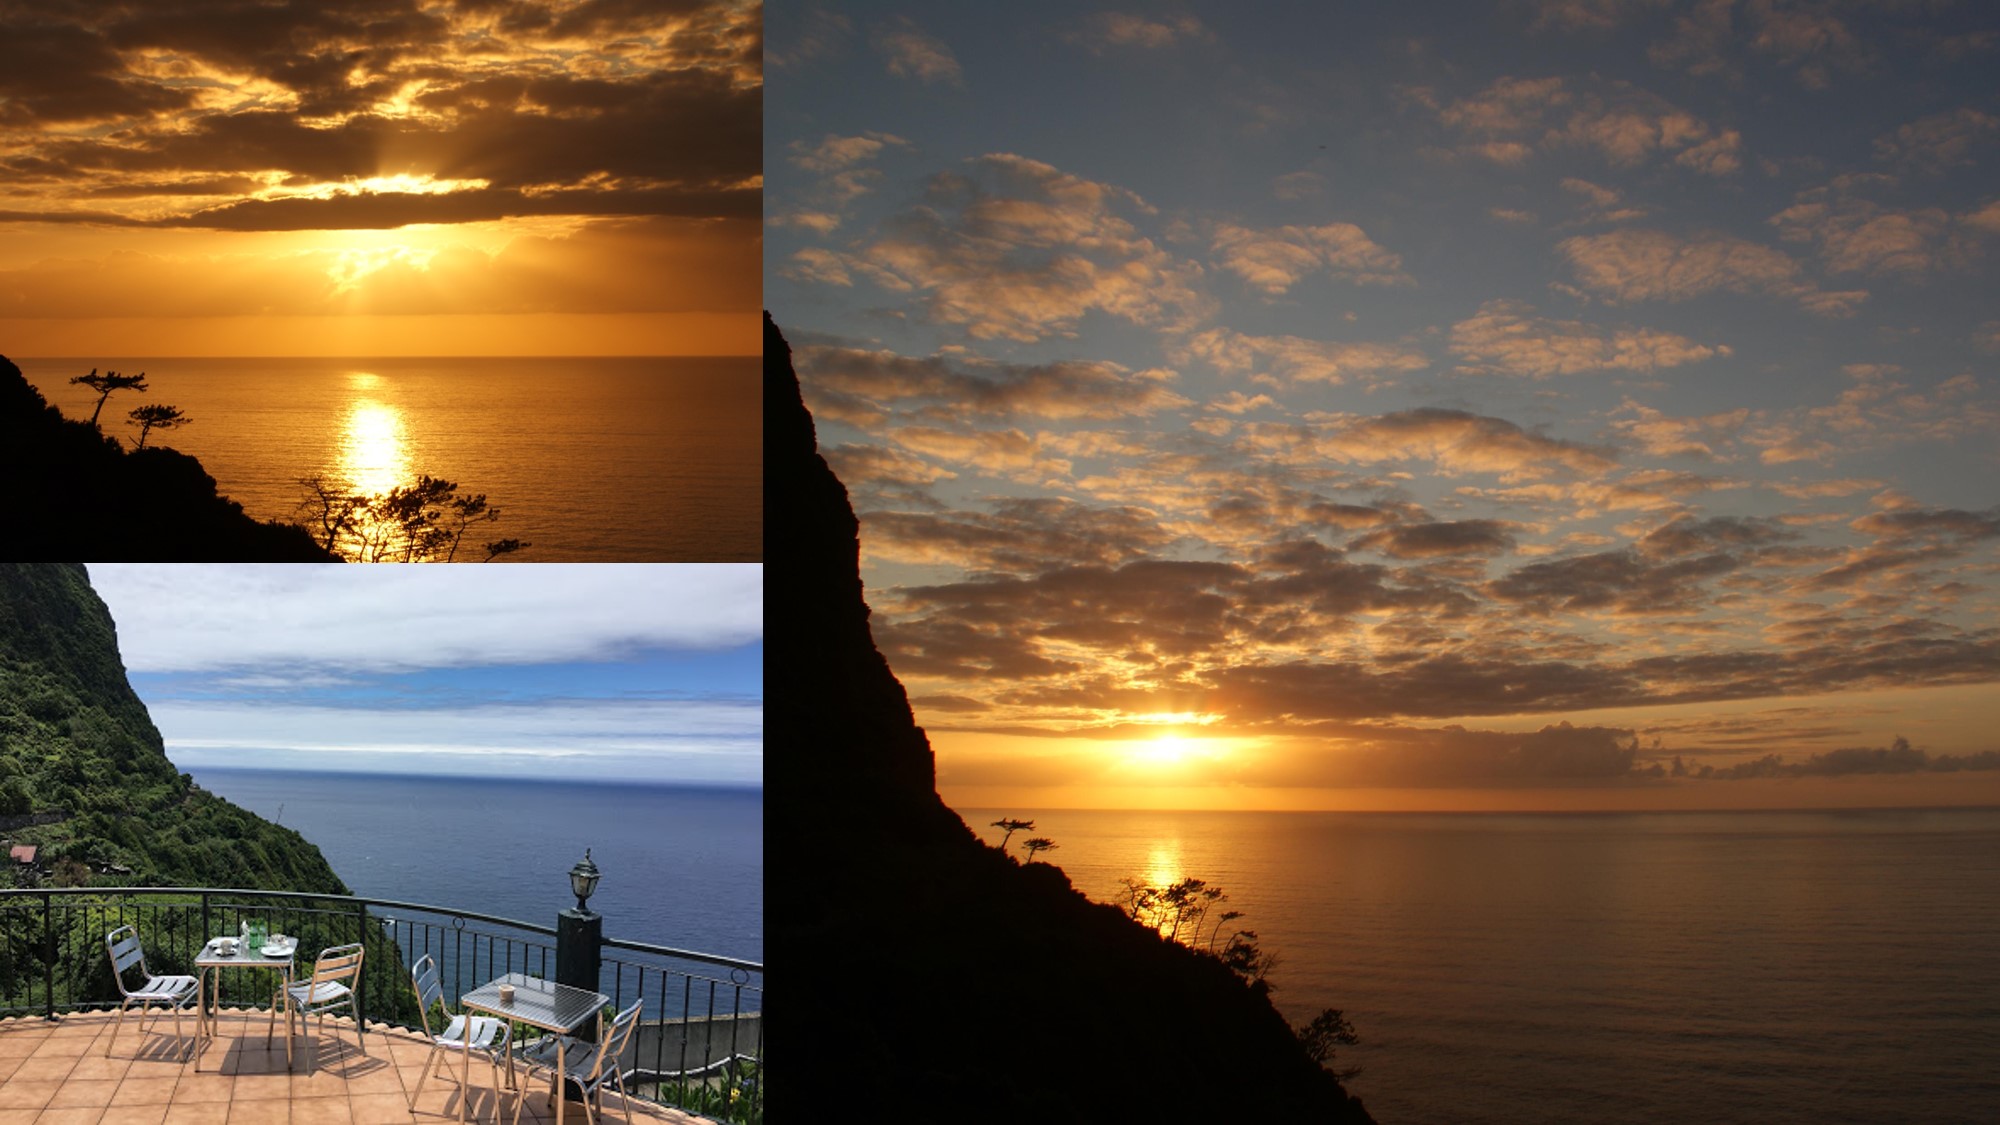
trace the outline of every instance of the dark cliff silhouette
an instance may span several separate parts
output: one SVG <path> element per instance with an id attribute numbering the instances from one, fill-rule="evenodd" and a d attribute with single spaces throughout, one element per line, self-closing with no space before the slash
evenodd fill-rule
<path id="1" fill-rule="evenodd" d="M 84 557 L 102 561 L 338 561 L 319 547 L 302 527 L 254 519 L 217 491 L 216 483 L 194 458 L 170 449 L 152 447 L 131 452 L 87 422 L 66 420 L 23 376 L 13 363 L 0 356 L 0 558 L 26 561 Z"/>
<path id="2" fill-rule="evenodd" d="M 900 686 L 872 641 L 859 573 L 857 524 L 843 487 L 820 456 L 784 339 L 767 315 L 765 328 L 766 616 L 766 806 L 773 846 L 767 855 L 767 933 L 788 983 L 772 1001 L 774 1036 L 784 1044 L 769 1093 L 775 1119 L 1082 1122 L 1201 1120 L 1363 1123 L 1372 1120 L 1333 1075 L 1312 1061 L 1267 999 L 1216 960 L 1165 940 L 1110 906 L 1089 902 L 1050 863 L 1022 864 L 983 843 L 936 795 L 932 752 Z"/>

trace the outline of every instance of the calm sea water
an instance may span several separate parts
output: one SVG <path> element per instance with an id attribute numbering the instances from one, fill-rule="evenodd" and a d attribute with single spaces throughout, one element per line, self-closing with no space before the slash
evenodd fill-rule
<path id="1" fill-rule="evenodd" d="M 1445 1123 L 1988 1123 L 2000 1121 L 2000 810 L 1633 814 L 1587 816 L 1086 812 L 963 811 L 990 841 L 1001 815 L 1031 816 L 1076 886 L 1097 901 L 1114 899 L 1126 875 L 1159 882 L 1195 875 L 1223 888 L 1277 962 L 1274 1001 L 1296 1024 L 1326 1006 L 1343 1007 L 1364 1040 L 1340 1059 L 1366 1068 L 1349 1086 L 1385 1125 Z"/>
<path id="2" fill-rule="evenodd" d="M 201 786 L 257 814 L 299 831 L 320 850 L 356 895 L 457 908 L 553 928 L 557 912 L 574 905 L 566 874 L 588 847 L 603 876 L 589 906 L 604 917 L 605 936 L 751 960 L 762 960 L 762 800 L 758 790 L 199 768 L 190 771 Z"/>
<path id="3" fill-rule="evenodd" d="M 173 404 L 195 421 L 156 440 L 199 458 L 224 492 L 258 518 L 295 518 L 301 478 L 316 474 L 358 481 L 368 491 L 380 491 L 424 473 L 458 482 L 463 493 L 484 493 L 504 514 L 478 542 L 507 537 L 532 542 L 522 561 L 759 561 L 762 547 L 761 383 L 757 358 L 255 359 L 97 359 L 17 360 L 29 382 L 72 419 L 89 419 L 96 395 L 66 380 L 96 369 L 148 374 L 149 391 L 114 393 L 99 420 L 106 433 L 137 437 L 123 421 L 128 410 L 147 401 Z"/>

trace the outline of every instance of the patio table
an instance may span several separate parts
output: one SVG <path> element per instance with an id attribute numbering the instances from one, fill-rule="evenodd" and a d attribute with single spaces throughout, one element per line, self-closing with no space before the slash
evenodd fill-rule
<path id="1" fill-rule="evenodd" d="M 468 1012 L 477 1011 L 547 1031 L 558 1036 L 555 1085 L 556 1125 L 563 1125 L 565 1099 L 562 1084 L 566 1080 L 565 1037 L 598 1014 L 611 998 L 602 993 L 551 982 L 519 973 L 510 973 L 460 997 L 460 1007 Z M 469 1079 L 472 1020 L 464 1020 L 467 1049 L 463 1052 L 461 1090 Z M 500 986 L 512 985 L 515 992 L 511 1001 L 501 1000 Z M 510 1049 L 508 1057 L 509 1081 L 513 1082 L 513 1055 Z M 464 1122 L 466 1098 L 460 1097 L 460 1122 Z M 526 1096 L 523 1090 L 516 1097 Z"/>
<path id="2" fill-rule="evenodd" d="M 220 952 L 217 938 L 209 941 L 194 960 L 197 968 L 198 1041 L 213 1037 L 215 1018 L 219 1013 L 219 995 L 220 973 L 222 969 L 255 968 L 275 970 L 281 977 L 280 991 L 292 983 L 297 944 L 294 940 L 285 956 L 267 957 L 261 949 L 239 947 L 236 953 L 226 956 Z M 287 1026 L 286 1047 L 288 1072 L 293 1068 L 293 1023 L 291 1009 L 287 1004 L 286 1017 Z M 206 993 L 216 1004 L 216 1012 L 212 1015 L 204 997 L 204 981 L 212 982 Z M 198 1045 L 195 1063 L 195 1070 L 200 1070 L 200 1049 Z"/>

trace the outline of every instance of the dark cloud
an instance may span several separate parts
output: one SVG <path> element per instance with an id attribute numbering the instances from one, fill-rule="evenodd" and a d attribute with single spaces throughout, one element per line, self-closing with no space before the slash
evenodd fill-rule
<path id="1" fill-rule="evenodd" d="M 1771 754 L 1723 768 L 1703 767 L 1695 775 L 1704 779 L 1737 780 L 1748 778 L 1900 774 L 2000 769 L 2000 750 L 1988 750 L 1966 755 L 1942 755 L 1935 758 L 1898 736 L 1888 748 L 1846 748 L 1815 754 L 1802 761 L 1788 761 L 1780 754 Z"/>
<path id="2" fill-rule="evenodd" d="M 985 362 L 968 367 L 939 356 L 914 357 L 850 347 L 814 346 L 795 350 L 802 378 L 816 389 L 886 403 L 913 402 L 932 416 L 962 417 L 1017 414 L 1056 419 L 1077 418 L 1102 419 L 1151 414 L 1188 405 L 1188 400 L 1169 390 L 1172 373 L 1158 370 L 1138 372 L 1107 361 L 1067 361 L 1030 365 Z"/>
<path id="3" fill-rule="evenodd" d="M 1508 550 L 1514 545 L 1514 539 L 1508 525 L 1502 521 L 1475 519 L 1458 521 L 1404 524 L 1388 528 L 1364 536 L 1350 544 L 1354 550 L 1375 550 L 1399 559 L 1416 559 L 1455 555 L 1484 555 Z"/>
<path id="4" fill-rule="evenodd" d="M 748 216 L 760 213 L 762 98 L 753 54 L 759 11 L 734 0 L 586 0 L 585 4 L 457 4 L 449 11 L 408 0 L 351 0 L 337 4 L 251 4 L 228 0 L 163 0 L 143 5 L 51 4 L 0 7 L 0 176 L 61 212 L 76 193 L 169 201 L 194 190 L 143 191 L 146 184 L 206 182 L 216 190 L 202 206 L 133 207 L 125 221 L 237 230 L 368 227 L 550 214 Z M 394 193 L 298 199 L 303 188 L 398 175 L 485 182 L 490 192 L 403 198 Z M 51 133 L 43 126 L 101 121 L 99 129 Z"/>
<path id="5" fill-rule="evenodd" d="M 1732 548 L 1751 547 L 1797 539 L 1799 534 L 1772 518 L 1714 517 L 1703 519 L 1683 514 L 1650 531 L 1637 542 L 1637 548 L 1643 555 L 1675 558 Z"/>
<path id="6" fill-rule="evenodd" d="M 1136 507 L 1097 508 L 1056 498 L 1002 500 L 988 513 L 873 512 L 862 515 L 869 532 L 868 547 L 871 554 L 899 561 L 951 565 L 975 574 L 1035 572 L 1054 566 L 1100 565 L 1116 566 L 1137 560 L 1173 541 L 1174 535 L 1160 527 L 1154 514 Z"/>
<path id="7" fill-rule="evenodd" d="M 1698 609 L 1705 599 L 1704 582 L 1737 569 L 1743 560 L 1729 553 L 1711 553 L 1656 563 L 1635 550 L 1616 550 L 1526 565 L 1491 583 L 1487 589 L 1496 598 L 1541 614 L 1556 612 L 1612 612 L 1631 615 L 1663 614 Z"/>

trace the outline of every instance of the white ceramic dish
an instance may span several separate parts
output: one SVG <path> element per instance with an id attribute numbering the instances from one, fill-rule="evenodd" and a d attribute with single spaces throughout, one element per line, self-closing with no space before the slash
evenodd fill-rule
<path id="1" fill-rule="evenodd" d="M 259 952 L 266 958 L 289 957 L 295 950 L 297 945 L 289 943 L 285 944 L 265 944 Z"/>

